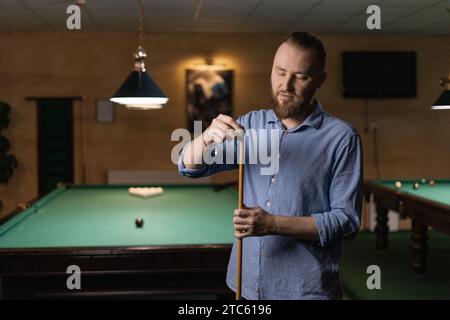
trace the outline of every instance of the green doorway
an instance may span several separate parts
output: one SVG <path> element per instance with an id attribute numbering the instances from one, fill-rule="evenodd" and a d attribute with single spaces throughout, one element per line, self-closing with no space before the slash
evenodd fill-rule
<path id="1" fill-rule="evenodd" d="M 73 99 L 63 98 L 41 98 L 37 100 L 38 140 L 38 185 L 39 195 L 44 195 L 56 187 L 58 183 L 62 182 L 69 183 L 73 182 L 74 176 L 74 156 L 73 152 L 74 148 L 73 119 Z"/>

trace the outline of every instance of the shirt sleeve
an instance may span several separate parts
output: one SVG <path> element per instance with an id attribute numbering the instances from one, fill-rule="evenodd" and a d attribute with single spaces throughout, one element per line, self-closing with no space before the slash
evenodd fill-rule
<path id="1" fill-rule="evenodd" d="M 343 240 L 355 237 L 359 230 L 362 206 L 362 182 L 363 178 L 362 165 L 362 147 L 360 137 L 356 132 L 350 137 L 337 152 L 337 156 L 332 169 L 329 194 L 330 200 L 330 211 L 321 213 L 311 214 L 315 220 L 320 239 L 320 246 L 326 246 L 330 245 L 337 240 Z"/>
<path id="2" fill-rule="evenodd" d="M 217 144 L 214 147 L 211 151 L 212 155 L 211 159 L 214 159 L 214 162 L 210 164 L 204 164 L 201 168 L 195 169 L 191 169 L 187 168 L 183 162 L 184 154 L 186 149 L 190 142 L 184 146 L 180 154 L 178 161 L 178 170 L 181 175 L 186 176 L 192 178 L 197 178 L 209 176 L 222 171 L 237 169 L 238 168 L 237 153 L 238 147 L 236 139 L 228 140 L 223 143 Z M 241 118 L 237 118 L 237 122 L 242 125 Z M 216 156 L 213 156 L 213 153 L 216 153 Z"/>

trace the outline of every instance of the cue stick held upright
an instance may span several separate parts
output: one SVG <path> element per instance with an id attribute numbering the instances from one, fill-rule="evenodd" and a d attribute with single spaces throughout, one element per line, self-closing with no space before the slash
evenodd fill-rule
<path id="1" fill-rule="evenodd" d="M 238 136 L 239 148 L 239 169 L 238 192 L 238 209 L 244 209 L 243 200 L 243 191 L 244 169 L 244 134 Z M 242 275 L 242 239 L 238 238 L 237 241 L 237 261 L 236 284 L 236 300 L 241 300 Z"/>

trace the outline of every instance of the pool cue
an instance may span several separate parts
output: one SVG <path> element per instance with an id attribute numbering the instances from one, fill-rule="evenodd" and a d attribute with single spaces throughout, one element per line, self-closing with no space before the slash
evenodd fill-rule
<path id="1" fill-rule="evenodd" d="M 244 209 L 243 200 L 243 189 L 244 171 L 243 173 L 244 168 L 243 163 L 244 165 L 244 137 L 242 136 L 239 142 L 239 169 L 238 192 L 238 209 Z M 237 288 L 236 289 L 236 300 L 241 300 L 242 275 L 242 239 L 237 239 L 237 263 L 236 284 Z"/>

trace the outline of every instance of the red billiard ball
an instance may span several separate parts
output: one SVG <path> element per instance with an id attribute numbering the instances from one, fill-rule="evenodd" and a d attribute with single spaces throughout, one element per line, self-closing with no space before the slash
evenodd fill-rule
<path id="1" fill-rule="evenodd" d="M 143 227 L 144 221 L 142 218 L 136 218 L 135 223 L 136 227 L 141 228 Z"/>
<path id="2" fill-rule="evenodd" d="M 434 180 L 430 180 L 429 183 L 430 186 L 433 187 L 435 186 L 435 181 Z"/>

